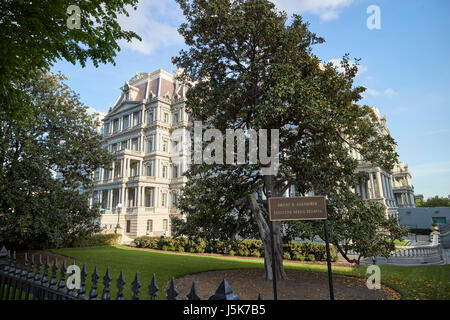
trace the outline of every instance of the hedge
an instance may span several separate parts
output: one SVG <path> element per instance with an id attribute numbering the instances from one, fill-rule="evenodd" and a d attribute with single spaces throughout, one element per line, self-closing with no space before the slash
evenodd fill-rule
<path id="1" fill-rule="evenodd" d="M 264 257 L 264 248 L 261 240 L 239 240 L 227 241 L 213 240 L 208 242 L 204 239 L 198 238 L 189 240 L 188 238 L 164 238 L 144 236 L 135 239 L 134 242 L 138 248 L 146 248 L 169 251 L 187 252 L 194 253 L 206 253 L 227 254 L 231 256 L 239 256 Z M 324 244 L 309 242 L 290 242 L 283 245 L 283 255 L 285 260 L 310 261 L 326 261 L 326 249 Z M 334 247 L 330 246 L 331 257 L 332 261 L 337 261 L 337 254 Z"/>
<path id="2" fill-rule="evenodd" d="M 119 244 L 121 238 L 121 234 L 95 234 L 95 235 L 80 237 L 76 239 L 72 242 L 72 247 L 85 247 L 96 246 L 115 245 Z"/>

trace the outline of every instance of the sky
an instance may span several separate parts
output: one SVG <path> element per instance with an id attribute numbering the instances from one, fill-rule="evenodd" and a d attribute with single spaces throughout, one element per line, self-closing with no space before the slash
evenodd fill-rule
<path id="1" fill-rule="evenodd" d="M 357 103 L 377 107 L 387 119 L 387 124 L 396 143 L 399 160 L 408 164 L 416 194 L 422 194 L 426 197 L 450 195 L 450 44 L 448 33 L 450 29 L 450 0 L 273 0 L 279 10 L 283 10 L 290 16 L 294 13 L 302 15 L 310 24 L 310 30 L 325 39 L 325 43 L 315 46 L 312 52 L 325 62 L 331 61 L 337 63 L 344 54 L 349 53 L 351 58 L 361 59 L 359 72 L 354 83 L 367 88 L 363 99 Z M 152 72 L 158 69 L 175 71 L 170 59 L 185 47 L 183 38 L 177 33 L 177 28 L 184 20 L 183 14 L 174 0 L 140 0 L 137 12 L 130 10 L 130 17 L 119 17 L 120 24 L 127 30 L 133 30 L 143 38 L 143 42 L 122 43 L 122 49 L 116 57 L 116 65 L 100 65 L 97 69 L 90 63 L 85 68 L 62 61 L 55 64 L 52 71 L 60 71 L 68 77 L 67 84 L 78 93 L 85 104 L 101 112 L 107 112 L 120 94 L 120 87 L 137 72 Z M 374 20 L 373 5 L 379 7 L 379 20 Z M 376 21 L 381 23 L 373 28 Z"/>

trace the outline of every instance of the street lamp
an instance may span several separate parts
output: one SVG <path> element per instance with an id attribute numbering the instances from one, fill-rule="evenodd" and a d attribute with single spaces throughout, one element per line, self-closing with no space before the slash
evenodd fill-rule
<path id="1" fill-rule="evenodd" d="M 122 205 L 121 203 L 118 203 L 116 207 L 118 214 L 117 224 L 115 229 L 115 233 L 117 234 L 117 230 L 121 228 L 120 225 L 120 216 Z"/>

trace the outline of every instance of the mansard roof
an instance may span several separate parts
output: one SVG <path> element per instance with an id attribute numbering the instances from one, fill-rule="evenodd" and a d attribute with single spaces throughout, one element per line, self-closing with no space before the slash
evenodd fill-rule
<path id="1" fill-rule="evenodd" d="M 121 87 L 121 93 L 116 101 L 109 111 L 106 117 L 107 117 L 116 113 L 121 109 L 123 105 L 136 104 L 158 97 L 164 98 L 171 101 L 186 97 L 187 87 L 178 82 L 173 74 L 160 69 L 150 73 L 144 73 L 146 72 L 137 73 Z"/>

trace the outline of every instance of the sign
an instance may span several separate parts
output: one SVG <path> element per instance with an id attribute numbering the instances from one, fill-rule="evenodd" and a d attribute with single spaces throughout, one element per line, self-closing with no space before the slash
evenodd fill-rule
<path id="1" fill-rule="evenodd" d="M 311 196 L 309 197 L 271 197 L 268 202 L 269 210 L 269 220 L 272 221 L 301 220 L 323 220 L 327 219 L 326 200 L 325 196 Z"/>

